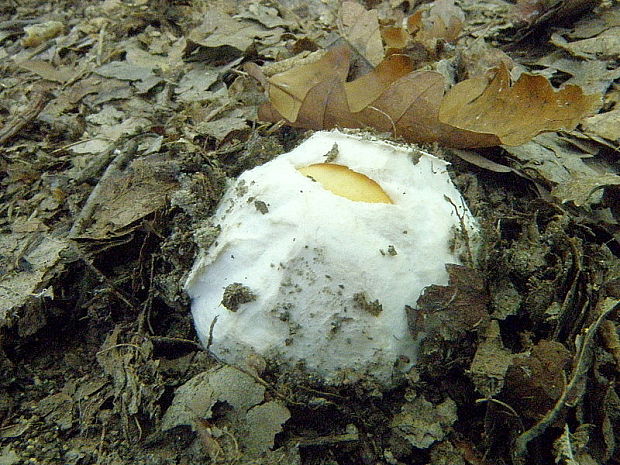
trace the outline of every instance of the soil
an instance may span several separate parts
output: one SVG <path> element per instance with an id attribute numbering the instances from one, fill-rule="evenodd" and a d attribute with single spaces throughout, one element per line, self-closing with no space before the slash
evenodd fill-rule
<path id="1" fill-rule="evenodd" d="M 439 70 L 446 56 L 458 81 L 496 55 L 509 57 L 517 67 L 547 76 L 556 87 L 571 82 L 602 95 L 599 114 L 572 131 L 544 133 L 523 146 L 465 150 L 428 145 L 423 148 L 451 162 L 451 174 L 482 227 L 484 242 L 478 262 L 449 266 L 450 284 L 430 286 L 410 310 L 413 327 L 427 331 L 418 363 L 401 386 L 386 393 L 366 381 L 334 387 L 258 359 L 242 370 L 219 365 L 197 341 L 183 284 L 198 252 L 217 238 L 217 227 L 205 226 L 225 188 L 227 180 L 290 149 L 310 133 L 305 129 L 259 121 L 256 107 L 266 99 L 261 85 L 245 73 L 245 63 L 268 65 L 328 47 L 346 38 L 336 26 L 340 2 L 133 1 L 7 1 L 0 8 L 0 464 L 276 464 L 330 465 L 387 464 L 597 464 L 620 463 L 620 339 L 617 328 L 620 299 L 618 137 L 613 125 L 618 98 L 619 4 L 611 2 L 520 2 L 520 9 L 504 1 L 456 1 L 466 15 L 457 44 L 436 49 L 438 62 L 421 64 Z M 386 24 L 428 3 L 387 1 L 365 1 Z M 472 58 L 480 40 L 490 48 Z"/>

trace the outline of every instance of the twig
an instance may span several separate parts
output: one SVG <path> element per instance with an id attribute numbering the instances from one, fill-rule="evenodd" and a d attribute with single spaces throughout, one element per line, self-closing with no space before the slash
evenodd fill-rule
<path id="1" fill-rule="evenodd" d="M 476 399 L 475 403 L 478 404 L 483 402 L 494 403 L 503 407 L 504 408 L 517 419 L 521 427 L 521 431 L 525 431 L 525 427 L 521 418 L 514 408 L 508 404 L 495 398 L 489 397 L 487 398 Z"/>
<path id="2" fill-rule="evenodd" d="M 192 340 L 181 338 L 162 336 L 156 336 L 152 335 L 148 337 L 154 344 L 164 346 L 175 346 L 180 347 L 184 349 L 196 351 L 202 351 L 203 347 L 198 343 Z"/>
<path id="3" fill-rule="evenodd" d="M 102 425 L 102 429 L 100 438 L 99 443 L 97 449 L 97 455 L 98 459 L 97 460 L 96 465 L 99 465 L 101 460 L 103 456 L 103 450 L 104 442 L 106 434 L 106 426 L 107 422 Z"/>
<path id="4" fill-rule="evenodd" d="M 97 66 L 101 66 L 102 64 L 102 58 L 103 52 L 106 33 L 106 29 L 108 24 L 107 22 L 104 22 L 99 32 L 97 44 L 97 49 L 96 60 Z"/>
<path id="5" fill-rule="evenodd" d="M 353 432 L 349 433 L 337 434 L 309 438 L 301 437 L 292 437 L 291 442 L 296 444 L 299 447 L 322 446 L 350 442 L 356 442 L 360 441 L 359 434 L 358 432 Z"/>
<path id="6" fill-rule="evenodd" d="M 601 329 L 601 334 L 605 348 L 613 356 L 616 366 L 616 370 L 620 373 L 620 338 L 618 335 L 616 326 L 613 321 L 608 320 L 604 322 L 604 323 Z"/>
<path id="7" fill-rule="evenodd" d="M 444 194 L 444 199 L 450 203 L 453 208 L 455 213 L 459 220 L 460 226 L 460 230 L 457 232 L 462 235 L 462 238 L 465 244 L 465 248 L 467 255 L 467 261 L 472 268 L 475 264 L 474 258 L 474 254 L 471 249 L 470 239 L 467 228 L 465 220 L 465 216 L 458 207 L 452 199 L 448 196 Z M 465 206 L 463 203 L 463 211 L 465 210 Z"/>
<path id="8" fill-rule="evenodd" d="M 96 353 L 96 356 L 98 356 L 109 351 L 116 349 L 120 347 L 131 347 L 139 351 L 141 350 L 141 347 L 135 344 L 129 343 L 117 343 L 119 344 L 114 344 L 114 345 L 101 350 Z"/>
<path id="9" fill-rule="evenodd" d="M 134 420 L 139 433 L 138 436 L 138 438 L 134 441 L 137 443 L 139 443 L 141 441 L 143 432 L 142 428 L 136 415 L 133 418 Z"/>
<path id="10" fill-rule="evenodd" d="M 129 307 L 135 311 L 138 307 L 137 301 L 135 303 L 131 297 L 127 296 L 110 281 L 105 274 L 98 269 L 92 262 L 82 251 L 77 245 L 74 248 L 74 249 L 78 256 L 83 262 L 99 279 L 103 283 L 108 287 L 109 291 L 115 295 Z"/>
<path id="11" fill-rule="evenodd" d="M 209 350 L 211 345 L 212 345 L 213 339 L 213 331 L 219 315 L 216 315 L 213 319 L 210 325 L 208 341 L 206 345 L 206 350 Z"/>
<path id="12" fill-rule="evenodd" d="M 35 19 L 26 19 L 24 20 L 14 20 L 0 21 L 0 30 L 8 30 L 21 32 L 24 26 L 35 24 L 39 21 Z"/>
<path id="13" fill-rule="evenodd" d="M 137 141 L 132 140 L 125 149 L 116 150 L 116 156 L 108 166 L 95 187 L 90 194 L 85 204 L 76 219 L 69 233 L 69 237 L 75 238 L 82 234 L 89 223 L 96 207 L 98 206 L 98 199 L 103 187 L 109 179 L 120 174 L 124 165 L 132 158 L 136 151 L 138 145 Z"/>
<path id="14" fill-rule="evenodd" d="M 527 462 L 527 446 L 530 442 L 538 437 L 545 432 L 545 430 L 555 422 L 565 407 L 571 407 L 577 404 L 583 394 L 583 390 L 579 392 L 581 382 L 589 370 L 591 359 L 590 354 L 590 350 L 598 330 L 609 314 L 616 310 L 620 309 L 620 301 L 609 299 L 603 299 L 597 306 L 597 310 L 601 311 L 600 315 L 592 325 L 585 330 L 585 336 L 577 355 L 577 363 L 571 375 L 570 382 L 565 387 L 560 397 L 553 408 L 536 424 L 531 428 L 523 433 L 516 439 L 513 452 L 514 463 L 518 465 L 525 465 Z M 610 308 L 605 308 L 608 304 Z"/>
<path id="15" fill-rule="evenodd" d="M 20 114 L 15 115 L 0 131 L 0 145 L 4 145 L 7 141 L 16 135 L 27 125 L 36 118 L 45 107 L 48 101 L 51 99 L 52 95 L 48 90 L 42 88 L 33 91 L 31 94 L 31 104 Z"/>

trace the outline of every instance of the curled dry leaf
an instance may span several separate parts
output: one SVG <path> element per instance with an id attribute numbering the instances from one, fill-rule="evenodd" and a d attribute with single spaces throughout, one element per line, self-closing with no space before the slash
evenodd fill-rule
<path id="1" fill-rule="evenodd" d="M 269 121 L 285 120 L 293 126 L 314 129 L 328 129 L 336 127 L 361 128 L 369 127 L 388 132 L 412 142 L 425 143 L 438 142 L 455 147 L 476 147 L 498 145 L 497 137 L 460 129 L 441 123 L 438 118 L 439 105 L 444 94 L 444 77 L 435 71 L 414 71 L 409 57 L 398 54 L 390 55 L 371 72 L 351 82 L 345 82 L 350 67 L 351 49 L 346 46 L 338 46 L 325 53 L 321 59 L 313 63 L 299 66 L 266 79 L 253 69 L 252 74 L 267 85 L 269 100 L 259 111 L 259 118 Z"/>
<path id="2" fill-rule="evenodd" d="M 600 103 L 600 97 L 596 95 L 585 95 L 580 87 L 569 84 L 557 92 L 545 77 L 523 73 L 512 87 L 509 71 L 503 62 L 496 70 L 490 81 L 483 77 L 476 77 L 460 82 L 448 91 L 441 104 L 438 118 L 444 123 L 462 129 L 484 134 L 495 135 L 501 144 L 512 146 L 524 144 L 538 133 L 562 129 L 571 130 L 575 128 L 582 118 L 592 113 Z"/>
<path id="3" fill-rule="evenodd" d="M 509 71 L 503 63 L 498 67 L 490 80 L 485 77 L 477 77 L 465 80 L 455 86 L 444 96 L 445 79 L 440 73 L 432 71 L 414 71 L 411 59 L 403 54 L 391 54 L 369 73 L 346 83 L 352 51 L 348 46 L 342 45 L 327 51 L 317 62 L 301 65 L 267 78 L 254 68 L 252 74 L 267 87 L 269 101 L 259 109 L 259 118 L 268 121 L 286 120 L 292 126 L 313 129 L 328 129 L 336 127 L 359 128 L 374 128 L 417 143 L 438 142 L 446 146 L 460 148 L 524 144 L 540 132 L 574 128 L 582 118 L 592 112 L 599 103 L 599 96 L 585 95 L 579 86 L 570 85 L 556 92 L 545 77 L 525 74 L 511 87 Z"/>

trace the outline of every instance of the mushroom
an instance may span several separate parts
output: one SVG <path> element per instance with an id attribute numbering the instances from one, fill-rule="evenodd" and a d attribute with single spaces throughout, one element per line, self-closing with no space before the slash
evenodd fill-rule
<path id="1" fill-rule="evenodd" d="M 218 237 L 208 249 L 201 251 L 185 285 L 191 299 L 195 326 L 202 343 L 221 361 L 235 365 L 245 365 L 248 359 L 258 354 L 285 370 L 300 369 L 321 382 L 334 385 L 369 378 L 387 388 L 395 385 L 405 371 L 414 366 L 421 337 L 409 323 L 405 307 L 414 305 L 426 285 L 447 283 L 446 263 L 460 263 L 458 244 L 474 247 L 478 226 L 446 171 L 447 163 L 417 148 L 381 141 L 370 136 L 333 131 L 315 133 L 295 149 L 241 175 L 228 189 L 211 221 L 221 229 Z M 470 243 L 459 242 L 458 238 L 469 238 Z"/>

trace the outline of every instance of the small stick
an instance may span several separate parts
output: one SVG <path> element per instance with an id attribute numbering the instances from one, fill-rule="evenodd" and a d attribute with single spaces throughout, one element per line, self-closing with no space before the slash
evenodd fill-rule
<path id="1" fill-rule="evenodd" d="M 579 393 L 581 382 L 587 373 L 591 362 L 589 354 L 595 336 L 608 315 L 620 308 L 620 302 L 616 301 L 616 303 L 603 310 L 596 320 L 585 332 L 585 336 L 582 344 L 577 354 L 577 363 L 571 375 L 570 381 L 565 387 L 560 397 L 553 408 L 534 426 L 517 437 L 513 451 L 514 463 L 518 465 L 523 465 L 527 463 L 527 445 L 533 440 L 543 434 L 546 429 L 556 421 L 560 414 L 566 406 L 571 407 L 577 404 L 583 393 L 583 390 Z M 609 299 L 605 299 L 597 304 L 597 310 L 601 308 L 605 303 L 609 304 Z"/>
<path id="2" fill-rule="evenodd" d="M 134 310 L 138 309 L 138 305 L 131 297 L 127 296 L 110 281 L 105 274 L 98 269 L 93 263 L 82 251 L 79 247 L 75 244 L 74 249 L 78 256 L 89 269 L 97 276 L 99 280 L 107 286 L 110 292 L 118 297 L 122 301 L 130 308 Z"/>
<path id="3" fill-rule="evenodd" d="M 0 145 L 4 145 L 7 141 L 16 135 L 27 125 L 36 118 L 45 107 L 48 101 L 51 99 L 52 95 L 48 90 L 42 88 L 33 91 L 31 95 L 31 102 L 25 110 L 19 114 L 15 115 L 0 131 Z"/>
<path id="4" fill-rule="evenodd" d="M 211 345 L 212 345 L 213 339 L 213 331 L 219 315 L 216 315 L 213 319 L 210 325 L 208 341 L 206 346 L 206 350 L 209 350 Z"/>
<path id="5" fill-rule="evenodd" d="M 96 185 L 91 192 L 85 204 L 75 220 L 73 225 L 69 233 L 69 237 L 76 238 L 83 233 L 90 222 L 92 216 L 98 204 L 98 199 L 105 183 L 114 176 L 120 174 L 123 167 L 134 155 L 138 145 L 136 141 L 131 141 L 126 148 L 115 150 L 116 156 L 108 166 Z"/>

